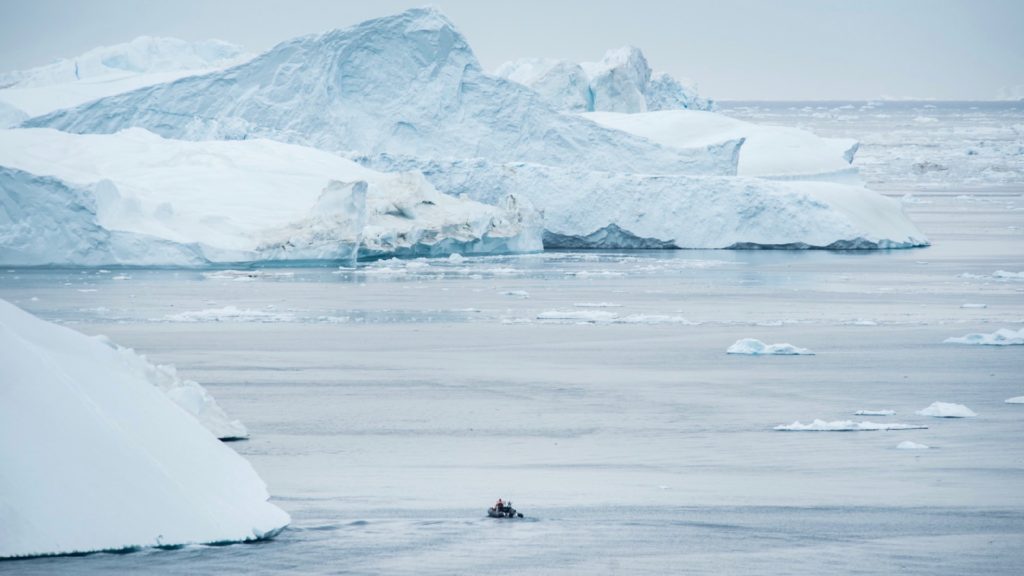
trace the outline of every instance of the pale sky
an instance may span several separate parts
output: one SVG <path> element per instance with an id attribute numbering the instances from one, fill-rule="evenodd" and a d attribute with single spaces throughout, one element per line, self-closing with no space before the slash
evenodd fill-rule
<path id="1" fill-rule="evenodd" d="M 632 0 L 523 0 L 496 2 L 477 0 L 437 0 L 430 3 L 444 11 L 468 39 L 485 69 L 492 70 L 505 61 L 529 55 L 582 61 L 600 59 L 606 49 L 632 44 L 644 50 L 653 68 L 698 81 L 703 95 L 720 100 L 751 99 L 784 100 L 902 98 L 969 99 L 1024 98 L 1024 0 L 704 0 L 691 2 Z M 429 2 L 394 0 L 354 1 L 305 0 L 0 0 L 0 71 L 22 69 L 73 56 L 97 46 L 123 42 L 140 35 L 172 36 L 190 40 L 221 38 L 258 53 L 290 37 L 347 26 Z"/>

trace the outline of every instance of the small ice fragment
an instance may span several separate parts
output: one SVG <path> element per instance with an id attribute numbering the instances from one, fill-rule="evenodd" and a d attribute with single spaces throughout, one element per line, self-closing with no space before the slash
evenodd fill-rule
<path id="1" fill-rule="evenodd" d="M 917 443 L 910 441 L 903 441 L 898 444 L 896 448 L 902 450 L 920 450 L 931 449 L 928 445 Z"/>
<path id="2" fill-rule="evenodd" d="M 956 418 L 975 417 L 977 414 L 965 406 L 960 404 L 941 402 L 933 402 L 931 405 L 924 409 L 917 411 L 916 414 L 924 416 L 929 416 L 939 418 Z"/>
<path id="3" fill-rule="evenodd" d="M 505 296 L 513 297 L 523 299 L 529 299 L 529 293 L 524 290 L 511 290 L 507 291 L 500 292 L 500 295 Z"/>
<path id="4" fill-rule="evenodd" d="M 727 354 L 758 355 L 815 355 L 809 349 L 797 347 L 787 343 L 780 343 L 768 345 L 760 340 L 749 338 L 739 340 L 727 349 Z"/>
<path id="5" fill-rule="evenodd" d="M 1015 397 L 1007 399 L 1003 402 L 1010 404 L 1024 404 L 1024 396 L 1017 396 L 1019 397 Z"/>
<path id="6" fill-rule="evenodd" d="M 812 422 L 807 424 L 797 421 L 787 425 L 779 425 L 773 428 L 777 431 L 831 431 L 835 432 L 862 431 L 907 430 L 914 429 L 926 429 L 927 426 L 911 424 L 893 423 L 876 423 L 868 421 L 858 422 L 849 420 L 839 421 L 827 421 L 816 419 Z"/>
<path id="7" fill-rule="evenodd" d="M 960 307 L 964 309 L 982 309 L 987 308 L 987 304 L 979 303 L 963 303 Z"/>
<path id="8" fill-rule="evenodd" d="M 854 413 L 854 415 L 863 416 L 891 416 L 896 413 L 894 410 L 885 409 L 881 410 L 859 410 Z"/>
<path id="9" fill-rule="evenodd" d="M 448 262 L 455 264 L 459 264 L 464 263 L 465 257 L 458 253 L 452 253 L 448 258 Z"/>

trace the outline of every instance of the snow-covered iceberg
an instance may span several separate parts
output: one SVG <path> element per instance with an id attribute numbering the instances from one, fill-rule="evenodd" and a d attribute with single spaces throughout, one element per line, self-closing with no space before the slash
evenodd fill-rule
<path id="1" fill-rule="evenodd" d="M 324 151 L 266 140 L 192 142 L 165 139 L 139 128 L 110 135 L 78 135 L 47 129 L 0 130 L 0 262 L 10 265 L 72 264 L 193 265 L 215 262 L 283 260 L 343 260 L 358 256 L 407 255 L 446 255 L 452 252 L 483 253 L 540 251 L 542 226 L 539 215 L 525 202 L 506 197 L 496 207 L 439 193 L 419 173 L 381 174 Z"/>
<path id="2" fill-rule="evenodd" d="M 904 248 L 929 245 L 927 237 L 906 217 L 899 202 L 861 187 L 827 182 L 782 182 L 754 178 L 620 173 L 522 163 L 497 163 L 482 159 L 448 161 L 406 162 L 392 157 L 360 158 L 361 163 L 380 170 L 420 170 L 438 189 L 491 204 L 512 193 L 525 198 L 544 211 L 545 247 L 552 248 L 812 248 L 849 249 Z"/>
<path id="3" fill-rule="evenodd" d="M 797 347 L 787 343 L 780 343 L 768 345 L 758 339 L 746 338 L 737 341 L 727 349 L 727 354 L 750 355 L 815 355 L 810 349 Z"/>
<path id="4" fill-rule="evenodd" d="M 1024 345 L 1024 328 L 1018 330 L 1006 329 L 1000 329 L 992 333 L 971 333 L 961 337 L 951 337 L 944 340 L 944 343 L 950 343 L 972 345 L 1006 346 L 1013 345 Z"/>
<path id="5" fill-rule="evenodd" d="M 559 110 L 574 112 L 608 111 L 630 113 L 678 109 L 709 110 L 713 108 L 713 103 L 699 95 L 695 84 L 688 81 L 681 81 L 664 72 L 653 73 L 640 48 L 626 46 L 618 49 L 608 50 L 601 61 L 579 63 L 547 58 L 525 58 L 505 63 L 495 69 L 495 74 L 528 87 L 538 93 L 545 103 Z"/>
<path id="6" fill-rule="evenodd" d="M 503 161 L 529 161 L 560 166 L 584 165 L 624 171 L 736 174 L 732 152 L 669 149 L 627 133 L 610 130 L 574 116 L 562 114 L 540 102 L 540 97 L 524 86 L 485 74 L 465 38 L 446 17 L 433 8 L 418 8 L 344 29 L 287 41 L 250 61 L 230 69 L 145 88 L 29 120 L 25 126 L 56 128 L 76 133 L 110 133 L 131 127 L 142 127 L 169 138 L 198 139 L 268 138 L 337 152 L 354 151 L 370 155 L 385 153 L 423 158 L 487 158 Z"/>
<path id="7" fill-rule="evenodd" d="M 796 421 L 791 424 L 774 426 L 774 430 L 781 431 L 832 431 L 837 432 L 860 431 L 887 431 L 921 429 L 926 429 L 927 426 L 911 424 L 893 423 L 876 423 L 868 421 L 857 422 L 849 420 L 837 421 L 827 421 L 816 419 L 806 424 Z"/>
<path id="8" fill-rule="evenodd" d="M 958 418 L 977 417 L 976 413 L 964 405 L 954 403 L 940 402 L 937 401 L 925 408 L 916 412 L 919 415 L 940 418 Z"/>
<path id="9" fill-rule="evenodd" d="M 125 43 L 96 48 L 78 56 L 62 59 L 37 68 L 0 74 L 0 111 L 5 103 L 29 117 L 79 105 L 99 98 L 122 93 L 147 86 L 169 82 L 188 76 L 223 69 L 242 62 L 250 58 L 239 46 L 218 40 L 190 42 L 174 38 L 142 36 Z M 13 126 L 2 122 L 4 114 L 0 112 L 0 127 Z"/>
<path id="10" fill-rule="evenodd" d="M 738 161 L 738 175 L 787 179 L 834 179 L 857 184 L 856 168 L 850 167 L 860 143 L 855 140 L 842 138 L 824 138 L 798 128 L 756 124 L 731 118 L 717 113 L 695 110 L 666 110 L 664 111 L 629 114 L 610 112 L 592 112 L 582 116 L 603 126 L 637 135 L 666 146 L 684 149 L 709 146 L 731 140 L 745 139 Z"/>
<path id="11" fill-rule="evenodd" d="M 1005 400 L 1004 402 L 1010 404 L 1024 404 L 1024 396 L 1019 396 L 1017 397 L 1013 397 Z"/>
<path id="12" fill-rule="evenodd" d="M 140 372 L 137 358 L 102 341 L 38 319 L 0 299 L 0 363 L 3 367 L 0 424 L 0 558 L 189 544 L 243 541 L 272 537 L 290 522 L 287 514 L 269 502 L 267 488 L 248 462 L 220 441 Z"/>

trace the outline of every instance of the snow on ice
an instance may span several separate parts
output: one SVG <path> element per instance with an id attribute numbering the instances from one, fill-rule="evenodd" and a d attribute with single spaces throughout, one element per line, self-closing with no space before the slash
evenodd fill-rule
<path id="1" fill-rule="evenodd" d="M 830 431 L 837 432 L 860 431 L 888 431 L 922 429 L 926 430 L 927 426 L 911 424 L 893 423 L 876 423 L 868 421 L 857 422 L 852 420 L 834 421 L 827 421 L 816 419 L 806 425 L 798 420 L 788 425 L 778 425 L 773 429 L 779 431 Z"/>
<path id="2" fill-rule="evenodd" d="M 288 515 L 268 501 L 267 488 L 247 461 L 218 440 L 191 415 L 168 398 L 181 391 L 195 401 L 191 386 L 176 386 L 174 373 L 154 367 L 133 353 L 36 318 L 4 301 L 0 301 L 0 361 L 4 368 L 4 402 L 0 403 L 0 458 L 5 464 L 0 480 L 0 558 L 189 544 L 254 540 L 273 536 L 289 523 Z M 170 383 L 169 392 L 160 388 Z"/>
<path id="3" fill-rule="evenodd" d="M 957 418 L 976 417 L 977 414 L 964 405 L 954 403 L 940 402 L 936 401 L 926 408 L 915 412 L 919 415 L 940 418 Z"/>
<path id="4" fill-rule="evenodd" d="M 810 349 L 797 347 L 787 343 L 780 343 L 768 345 L 759 340 L 751 338 L 746 338 L 737 341 L 727 349 L 727 354 L 752 355 L 815 355 Z"/>
<path id="5" fill-rule="evenodd" d="M 1006 346 L 1013 345 L 1024 345 L 1024 328 L 1018 330 L 1006 329 L 1000 329 L 992 333 L 971 333 L 961 337 L 951 337 L 944 340 L 944 343 L 950 343 L 972 345 Z"/>

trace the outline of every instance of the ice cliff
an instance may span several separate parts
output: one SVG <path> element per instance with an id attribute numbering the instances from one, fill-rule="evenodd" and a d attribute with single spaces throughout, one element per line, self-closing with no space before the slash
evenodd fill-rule
<path id="1" fill-rule="evenodd" d="M 41 320 L 0 299 L 0 358 L 3 400 L 0 404 L 0 460 L 5 464 L 0 479 L 0 558 L 251 540 L 272 537 L 290 522 L 287 514 L 269 502 L 267 488 L 248 462 L 220 441 L 126 361 L 123 352 L 105 342 Z"/>
<path id="2" fill-rule="evenodd" d="M 714 103 L 699 96 L 696 86 L 691 82 L 681 82 L 665 72 L 653 73 L 642 51 L 635 47 L 628 46 L 608 51 L 599 62 L 576 63 L 563 60 L 540 58 L 527 58 L 505 63 L 495 70 L 495 75 L 524 85 L 538 93 L 544 102 L 555 109 L 573 112 L 607 111 L 629 113 L 678 109 L 711 110 Z"/>

